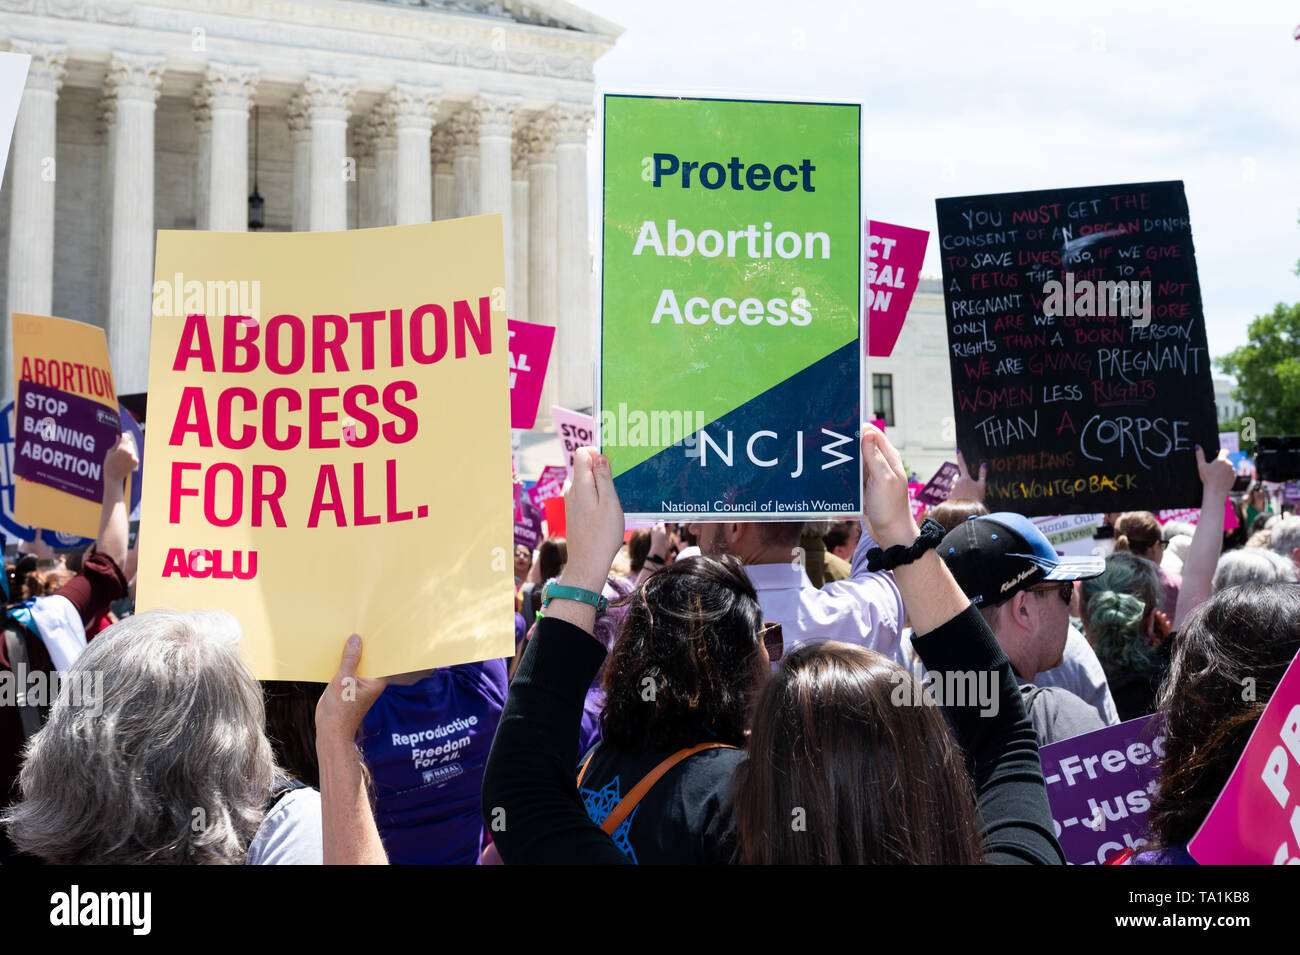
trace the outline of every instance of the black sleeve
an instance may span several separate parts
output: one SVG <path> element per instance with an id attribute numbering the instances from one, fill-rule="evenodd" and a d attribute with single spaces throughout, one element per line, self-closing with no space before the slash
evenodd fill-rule
<path id="1" fill-rule="evenodd" d="M 967 706 L 945 706 L 945 714 L 966 757 L 975 789 L 983 827 L 986 861 L 992 864 L 1064 864 L 1064 858 L 1056 838 L 1039 758 L 1035 730 L 1023 704 L 1019 685 L 1010 662 L 974 605 L 933 631 L 912 641 L 927 670 L 939 672 L 960 671 L 995 671 L 998 675 L 998 712 L 982 716 L 978 700 Z"/>
<path id="2" fill-rule="evenodd" d="M 607 651 L 583 629 L 555 618 L 542 618 L 519 664 L 494 738 L 483 779 L 482 808 L 485 822 L 505 864 L 631 864 L 629 860 L 590 818 L 576 788 L 578 730 L 586 692 Z"/>

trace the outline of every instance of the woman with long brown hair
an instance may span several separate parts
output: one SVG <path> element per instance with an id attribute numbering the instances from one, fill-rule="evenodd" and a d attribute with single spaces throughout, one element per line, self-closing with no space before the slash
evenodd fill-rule
<path id="1" fill-rule="evenodd" d="M 984 861 L 973 793 L 963 760 L 937 706 L 897 704 L 901 687 L 908 702 L 920 701 L 923 690 L 909 673 L 877 652 L 827 641 L 798 649 L 772 680 L 757 709 L 748 746 L 749 759 L 738 771 L 737 819 L 745 863 L 754 864 L 789 863 L 854 864 L 971 864 Z M 943 820 L 942 824 L 918 824 L 918 820 Z"/>
<path id="2" fill-rule="evenodd" d="M 876 427 L 863 425 L 864 515 L 897 579 L 917 636 L 912 643 L 929 670 L 940 675 L 970 675 L 994 691 L 975 700 L 943 699 L 955 740 L 943 736 L 940 717 L 902 670 L 830 645 L 795 653 L 758 703 L 748 750 L 752 767 L 738 778 L 739 845 L 748 862 L 839 861 L 1061 863 L 1037 751 L 1036 737 L 1009 660 L 936 552 L 938 524 L 918 530 L 908 505 L 906 473 L 898 453 Z M 574 727 L 579 719 L 583 694 L 606 652 L 591 636 L 599 588 L 622 541 L 624 523 L 607 458 L 582 448 L 575 455 L 575 478 L 566 499 L 570 552 L 559 596 L 551 600 L 520 665 L 496 736 L 484 780 L 482 806 L 485 818 L 509 820 L 494 837 L 503 861 L 619 864 L 631 861 L 588 815 L 575 785 Z M 798 770 L 786 789 L 773 781 L 784 766 Z M 809 847 L 793 847 L 784 831 L 801 829 Z M 780 695 L 786 686 L 795 688 L 793 706 L 782 708 Z M 815 693 L 818 683 L 838 687 L 832 694 Z M 777 729 L 787 719 L 795 721 L 790 733 Z M 966 767 L 954 756 L 965 752 Z"/>

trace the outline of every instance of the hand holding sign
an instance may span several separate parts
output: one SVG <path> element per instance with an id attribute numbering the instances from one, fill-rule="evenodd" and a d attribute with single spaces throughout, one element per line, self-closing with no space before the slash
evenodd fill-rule
<path id="1" fill-rule="evenodd" d="M 986 478 L 988 467 L 987 462 L 982 462 L 979 469 L 978 481 L 972 477 L 965 463 L 962 453 L 958 449 L 957 454 L 957 462 L 959 474 L 953 484 L 948 496 L 948 500 L 965 500 L 975 502 L 982 502 L 985 496 Z"/>
<path id="2" fill-rule="evenodd" d="M 602 589 L 614 557 L 623 543 L 624 514 L 614 487 L 609 459 L 588 447 L 577 449 L 574 458 L 574 476 L 572 485 L 565 497 L 568 559 L 561 579 L 564 584 L 598 592 Z"/>
<path id="3" fill-rule="evenodd" d="M 883 548 L 897 544 L 910 545 L 920 533 L 912 516 L 908 493 L 908 478 L 901 457 L 879 428 L 869 424 L 863 424 L 862 450 L 864 465 L 864 512 L 872 536 Z"/>
<path id="4" fill-rule="evenodd" d="M 114 445 L 110 448 L 105 457 L 103 469 L 106 486 L 116 485 L 121 486 L 140 464 L 133 436 L 124 430 L 119 436 Z"/>
<path id="5" fill-rule="evenodd" d="M 1235 469 L 1229 460 L 1227 449 L 1221 449 L 1217 457 L 1207 462 L 1201 447 L 1197 445 L 1195 449 L 1198 473 L 1205 492 L 1216 497 L 1224 497 L 1229 493 L 1236 479 Z"/>

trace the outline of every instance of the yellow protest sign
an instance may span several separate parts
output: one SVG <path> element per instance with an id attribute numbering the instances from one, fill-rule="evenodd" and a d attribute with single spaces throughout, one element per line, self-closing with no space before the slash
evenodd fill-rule
<path id="1" fill-rule="evenodd" d="M 15 393 L 14 516 L 17 523 L 92 538 L 97 537 L 102 497 L 102 462 L 121 430 L 118 404 L 113 382 L 105 334 L 100 327 L 61 318 L 17 313 L 13 314 L 13 346 Z"/>
<path id="2" fill-rule="evenodd" d="M 499 215 L 350 232 L 259 234 L 163 231 L 158 234 L 150 363 L 145 502 L 142 507 L 137 607 L 226 608 L 240 620 L 247 659 L 258 678 L 328 681 L 337 668 L 343 639 L 354 631 L 365 637 L 364 675 L 382 675 L 506 656 L 513 652 L 513 578 L 509 474 L 500 465 L 510 421 L 502 227 Z"/>

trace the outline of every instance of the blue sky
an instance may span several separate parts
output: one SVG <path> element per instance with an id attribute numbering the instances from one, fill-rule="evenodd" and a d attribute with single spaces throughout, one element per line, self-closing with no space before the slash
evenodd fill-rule
<path id="1" fill-rule="evenodd" d="M 616 47 L 596 64 L 597 88 L 765 93 L 859 99 L 865 104 L 866 213 L 873 218 L 934 231 L 935 197 L 1181 178 L 1186 184 L 1211 353 L 1217 356 L 1246 341 L 1247 322 L 1280 301 L 1300 302 L 1300 279 L 1293 272 L 1300 252 L 1300 45 L 1291 36 L 1300 19 L 1300 3 L 1250 0 L 1233 3 L 1185 2 L 932 2 L 861 3 L 686 0 L 579 0 L 579 5 L 626 28 Z M 940 263 L 932 235 L 925 272 L 938 276 Z"/>

